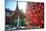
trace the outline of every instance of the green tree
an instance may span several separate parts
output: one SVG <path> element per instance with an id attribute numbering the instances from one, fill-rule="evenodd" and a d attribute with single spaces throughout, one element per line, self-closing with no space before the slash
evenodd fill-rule
<path id="1" fill-rule="evenodd" d="M 21 26 L 25 26 L 25 22 L 24 17 L 21 22 Z"/>

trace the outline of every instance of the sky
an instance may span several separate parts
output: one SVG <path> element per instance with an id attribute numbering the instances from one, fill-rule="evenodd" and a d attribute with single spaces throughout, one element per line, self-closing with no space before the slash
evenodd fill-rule
<path id="1" fill-rule="evenodd" d="M 6 5 L 5 3 L 6 8 L 7 8 L 13 11 L 16 9 L 16 1 L 12 0 L 6 0 Z M 26 4 L 28 3 L 24 2 L 18 2 L 18 4 L 20 11 L 22 8 L 24 13 L 26 9 Z"/>

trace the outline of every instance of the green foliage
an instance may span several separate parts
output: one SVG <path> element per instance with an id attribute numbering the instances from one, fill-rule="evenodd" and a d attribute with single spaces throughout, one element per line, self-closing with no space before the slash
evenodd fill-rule
<path id="1" fill-rule="evenodd" d="M 25 26 L 25 22 L 24 17 L 21 22 L 21 26 Z"/>
<path id="2" fill-rule="evenodd" d="M 21 26 L 25 26 L 25 22 L 24 17 L 20 20 L 19 21 L 19 25 Z M 17 26 L 17 21 L 16 23 L 15 21 L 11 23 L 12 27 Z"/>

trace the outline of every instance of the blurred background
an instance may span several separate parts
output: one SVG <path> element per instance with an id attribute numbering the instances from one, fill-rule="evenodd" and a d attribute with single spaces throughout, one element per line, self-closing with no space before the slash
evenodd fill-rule
<path id="1" fill-rule="evenodd" d="M 6 0 L 5 7 L 5 31 L 9 31 L 7 30 L 11 31 L 15 30 L 19 30 L 24 29 L 22 30 L 27 29 L 37 29 L 44 28 L 44 3 L 40 2 L 32 2 L 22 1 L 16 0 L 18 1 L 14 0 L 16 1 L 10 0 Z"/>

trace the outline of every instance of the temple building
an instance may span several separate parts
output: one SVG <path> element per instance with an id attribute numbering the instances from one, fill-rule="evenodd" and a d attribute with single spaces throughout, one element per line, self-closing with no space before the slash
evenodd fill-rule
<path id="1" fill-rule="evenodd" d="M 13 13 L 12 18 L 13 20 L 18 19 L 18 15 L 20 18 L 21 19 L 22 19 L 24 15 L 21 11 L 18 6 L 18 2 L 17 1 L 16 10 L 14 11 L 14 15 Z"/>
<path id="2" fill-rule="evenodd" d="M 15 11 L 11 12 L 10 16 L 8 15 L 8 16 L 6 16 L 6 25 L 8 23 L 10 24 L 10 23 L 12 21 L 12 22 L 18 19 L 18 15 L 20 17 L 21 20 L 24 17 L 25 17 L 24 14 L 21 12 L 21 10 L 19 9 L 19 7 L 18 7 L 18 2 L 17 3 Z M 9 14 L 9 12 L 6 15 Z M 9 20 L 7 21 L 7 20 Z M 8 16 L 9 16 L 9 17 Z M 9 21 L 9 22 L 8 22 Z"/>
<path id="3" fill-rule="evenodd" d="M 5 8 L 5 20 L 6 24 L 9 24 L 11 20 L 11 15 L 15 12 L 9 9 Z"/>

